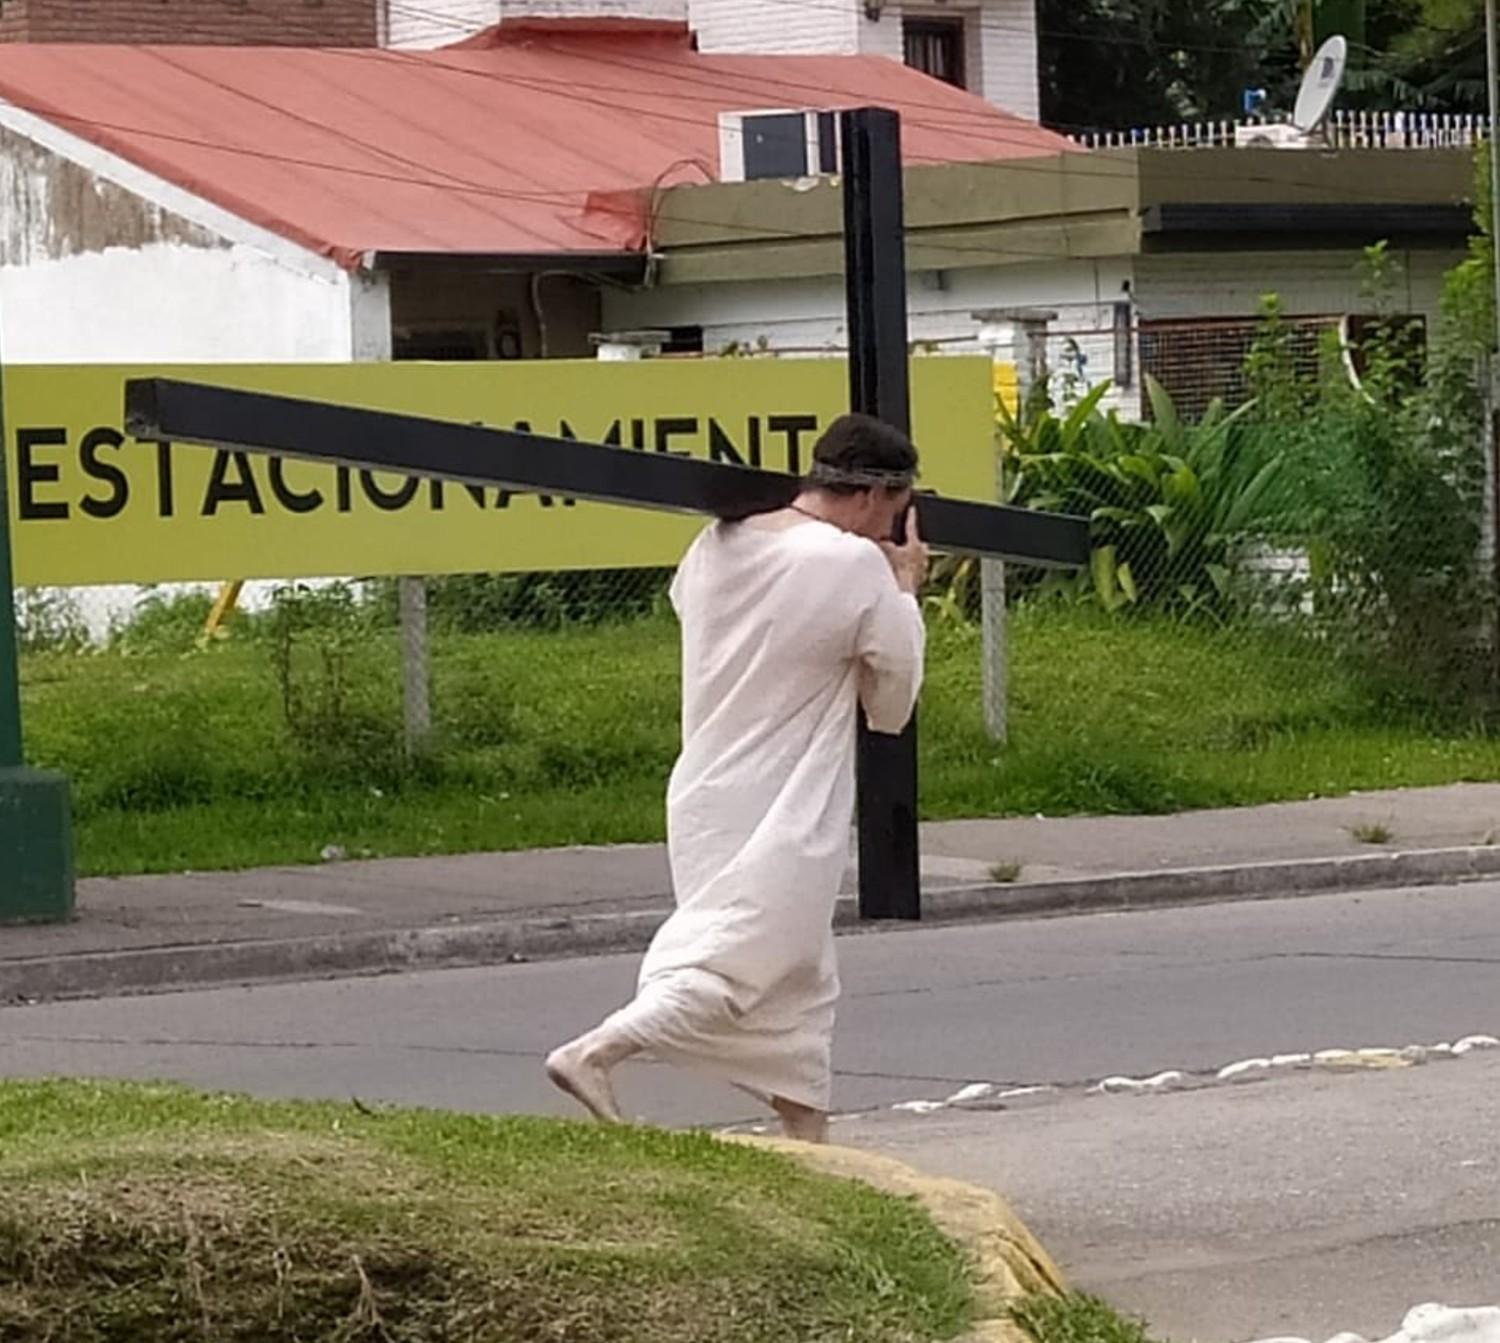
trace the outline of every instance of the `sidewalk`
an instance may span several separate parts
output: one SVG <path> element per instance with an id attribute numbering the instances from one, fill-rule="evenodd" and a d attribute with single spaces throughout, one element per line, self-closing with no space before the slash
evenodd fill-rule
<path id="1" fill-rule="evenodd" d="M 666 857 L 658 845 L 337 863 L 256 871 L 87 880 L 79 883 L 78 918 L 66 926 L 0 927 L 0 999 L 73 996 L 630 950 L 642 948 L 671 904 Z M 1043 915 L 1500 876 L 1500 784 L 1473 784 L 1174 816 L 982 820 L 929 824 L 922 829 L 924 913 L 929 922 Z M 1378 847 L 1350 833 L 1360 826 L 1383 826 L 1392 838 Z M 840 908 L 840 924 L 857 923 L 851 898 Z"/>

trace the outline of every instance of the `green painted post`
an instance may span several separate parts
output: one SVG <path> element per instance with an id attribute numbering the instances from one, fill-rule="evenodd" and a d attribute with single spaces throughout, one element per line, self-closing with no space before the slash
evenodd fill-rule
<path id="1" fill-rule="evenodd" d="M 26 768 L 22 746 L 18 652 L 9 525 L 8 473 L 3 398 L 3 371 L 0 367 L 0 922 L 61 921 L 73 915 L 74 879 L 70 802 L 67 781 L 62 775 Z"/>

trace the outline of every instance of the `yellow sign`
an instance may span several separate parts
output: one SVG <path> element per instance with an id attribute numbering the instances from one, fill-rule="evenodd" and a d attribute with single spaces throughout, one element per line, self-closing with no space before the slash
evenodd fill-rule
<path id="1" fill-rule="evenodd" d="M 835 360 L 706 360 L 688 361 L 426 364 L 122 366 L 12 366 L 4 372 L 4 412 L 16 578 L 23 585 L 73 585 L 257 578 L 523 571 L 674 564 L 702 519 L 457 485 L 173 443 L 134 440 L 122 432 L 123 384 L 131 377 L 162 376 L 468 423 L 473 422 L 794 471 L 806 469 L 819 430 L 847 406 L 847 370 Z M 933 357 L 913 363 L 913 419 L 925 484 L 953 497 L 990 498 L 994 473 L 991 369 L 988 359 Z"/>
<path id="2" fill-rule="evenodd" d="M 1018 370 L 1014 364 L 997 362 L 993 367 L 993 389 L 995 398 L 1009 413 L 1013 417 L 1019 414 L 1019 383 Z"/>

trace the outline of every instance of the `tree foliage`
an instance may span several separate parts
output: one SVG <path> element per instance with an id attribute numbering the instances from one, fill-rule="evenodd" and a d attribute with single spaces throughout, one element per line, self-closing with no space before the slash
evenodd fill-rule
<path id="1" fill-rule="evenodd" d="M 1337 31 L 1351 40 L 1351 64 L 1340 104 L 1365 110 L 1480 111 L 1485 105 L 1483 0 L 1038 0 L 1043 114 L 1048 123 L 1068 129 L 1115 129 L 1173 121 L 1237 116 L 1246 89 L 1265 89 L 1269 112 L 1290 112 L 1305 65 L 1318 43 Z"/>

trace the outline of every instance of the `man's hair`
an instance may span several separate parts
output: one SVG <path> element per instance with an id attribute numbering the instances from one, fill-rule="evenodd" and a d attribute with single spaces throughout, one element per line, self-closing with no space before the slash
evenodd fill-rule
<path id="1" fill-rule="evenodd" d="M 896 492 L 910 487 L 916 476 L 918 453 L 908 436 L 886 423 L 864 414 L 850 413 L 836 419 L 815 444 L 810 469 L 802 480 L 802 486 L 844 496 L 878 488 Z M 719 503 L 712 510 L 724 522 L 739 522 L 762 513 L 778 511 L 790 501 L 787 497 L 763 497 L 752 500 L 737 498 Z"/>
<path id="2" fill-rule="evenodd" d="M 910 438 L 898 429 L 874 417 L 850 412 L 833 421 L 814 446 L 812 464 L 805 481 L 811 487 L 838 495 L 848 495 L 875 487 L 896 491 L 910 487 L 917 473 L 918 453 Z"/>

